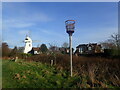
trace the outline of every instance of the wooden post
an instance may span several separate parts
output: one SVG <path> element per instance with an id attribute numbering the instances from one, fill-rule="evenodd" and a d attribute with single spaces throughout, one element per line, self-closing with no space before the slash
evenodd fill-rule
<path id="1" fill-rule="evenodd" d="M 53 60 L 51 60 L 51 66 L 53 66 Z"/>
<path id="2" fill-rule="evenodd" d="M 15 57 L 15 62 L 17 62 L 18 58 L 19 57 Z"/>

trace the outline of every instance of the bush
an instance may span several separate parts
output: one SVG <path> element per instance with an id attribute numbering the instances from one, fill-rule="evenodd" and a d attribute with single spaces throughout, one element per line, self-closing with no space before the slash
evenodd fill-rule
<path id="1" fill-rule="evenodd" d="M 114 49 L 105 49 L 104 52 L 104 56 L 112 58 L 120 58 L 120 50 Z"/>
<path id="2" fill-rule="evenodd" d="M 85 57 L 79 56 L 81 57 L 73 56 L 73 74 L 82 78 L 87 78 L 85 79 L 86 81 L 83 80 L 82 82 L 84 82 L 89 83 L 90 87 L 100 86 L 105 87 L 107 87 L 104 85 L 120 86 L 120 77 L 119 79 L 120 72 L 120 68 L 119 66 L 120 60 L 116 59 L 108 59 L 100 57 L 99 58 L 97 57 Z M 53 60 L 54 60 L 54 64 L 57 69 L 60 70 L 65 70 L 69 72 L 70 74 L 70 60 L 69 55 L 64 55 L 60 54 L 54 55 L 48 55 L 43 54 L 39 55 L 35 55 L 27 58 L 30 62 L 30 60 L 44 63 L 50 64 L 50 61 Z"/>
<path id="3" fill-rule="evenodd" d="M 19 53 L 17 56 L 22 59 L 27 59 L 29 57 L 34 56 L 31 54 Z"/>

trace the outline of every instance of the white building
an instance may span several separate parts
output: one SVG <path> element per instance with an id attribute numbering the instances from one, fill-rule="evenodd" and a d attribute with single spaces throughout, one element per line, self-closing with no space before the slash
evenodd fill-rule
<path id="1" fill-rule="evenodd" d="M 24 41 L 25 42 L 24 53 L 27 53 L 31 51 L 32 49 L 32 39 L 29 37 L 27 35 Z"/>

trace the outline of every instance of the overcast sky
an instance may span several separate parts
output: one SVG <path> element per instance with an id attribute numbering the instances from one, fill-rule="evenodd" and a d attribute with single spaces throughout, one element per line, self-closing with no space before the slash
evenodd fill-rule
<path id="1" fill-rule="evenodd" d="M 46 2 L 25 2 L 15 2 L 17 3 L 11 2 L 3 2 L 2 5 L 2 13 L 3 19 L 2 21 L 3 31 L 2 33 L 3 41 L 7 41 L 9 46 L 11 47 L 16 46 L 24 46 L 24 43 L 21 42 L 25 39 L 26 34 L 30 33 L 29 34 L 32 39 L 33 40 L 37 40 L 41 42 L 36 42 L 32 45 L 36 46 L 39 44 L 45 43 L 49 47 L 49 43 L 54 44 L 58 46 L 61 46 L 64 42 L 68 42 L 68 35 L 65 30 L 65 21 L 69 19 L 77 20 L 76 21 L 75 28 L 75 32 L 73 35 L 73 47 L 75 48 L 77 45 L 87 43 L 95 43 L 104 41 L 109 38 L 111 34 L 118 32 L 118 3 L 116 2 L 102 2 L 104 3 L 96 2 L 78 2 L 74 3 L 66 2 L 60 2 L 56 3 L 50 2 L 52 3 Z"/>

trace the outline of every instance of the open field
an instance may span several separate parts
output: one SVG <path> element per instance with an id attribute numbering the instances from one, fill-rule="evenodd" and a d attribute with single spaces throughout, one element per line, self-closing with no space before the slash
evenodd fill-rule
<path id="1" fill-rule="evenodd" d="M 67 72 L 63 71 L 59 71 L 55 69 L 55 68 L 48 65 L 34 62 L 30 63 L 26 62 L 15 62 L 7 60 L 3 60 L 3 88 L 44 88 L 42 87 L 47 88 L 55 88 L 70 87 L 74 87 L 74 81 L 79 77 L 72 77 L 74 78 L 69 77 Z"/>
<path id="2" fill-rule="evenodd" d="M 73 77 L 70 77 L 70 74 L 68 70 L 62 69 L 61 69 L 60 65 L 59 67 L 55 66 L 51 66 L 48 64 L 43 64 L 40 62 L 33 62 L 35 61 L 28 62 L 21 60 L 20 60 L 17 62 L 16 62 L 9 60 L 3 60 L 2 69 L 3 69 L 2 74 L 3 74 L 2 81 L 3 88 L 92 88 L 116 88 L 120 87 L 119 72 L 119 70 L 114 71 L 112 72 L 111 71 L 110 67 L 105 67 L 108 65 L 106 64 L 100 71 L 99 64 L 95 66 L 94 64 L 90 64 L 89 62 L 89 68 L 87 68 L 85 63 L 81 62 L 83 65 L 83 67 L 79 66 L 78 69 L 75 70 L 74 73 Z M 115 70 L 116 66 L 114 69 L 112 66 L 112 65 L 111 63 L 111 67 Z M 85 71 L 85 67 L 86 69 L 88 71 Z M 119 68 L 117 65 L 117 64 L 115 65 Z M 108 71 L 106 70 L 107 68 L 108 70 Z M 107 76 L 110 75 L 112 76 Z M 109 70 L 110 72 L 108 72 Z M 82 69 L 84 70 L 81 70 Z M 107 73 L 109 74 L 106 74 Z"/>
<path id="3" fill-rule="evenodd" d="M 80 87 L 105 87 L 103 88 L 112 87 L 120 87 L 120 65 L 119 67 L 120 60 L 118 59 L 107 58 L 99 57 L 84 57 L 80 56 L 80 57 L 73 56 L 73 74 L 79 77 L 82 82 L 78 84 L 77 82 L 77 86 Z M 56 55 L 54 60 L 51 56 L 47 55 L 48 56 L 44 55 L 40 55 L 36 56 L 33 56 L 27 59 L 27 60 L 40 62 L 50 64 L 51 57 L 54 61 L 55 66 L 54 64 L 54 66 L 59 70 L 67 70 L 65 71 L 70 72 L 70 66 L 69 55 Z"/>

